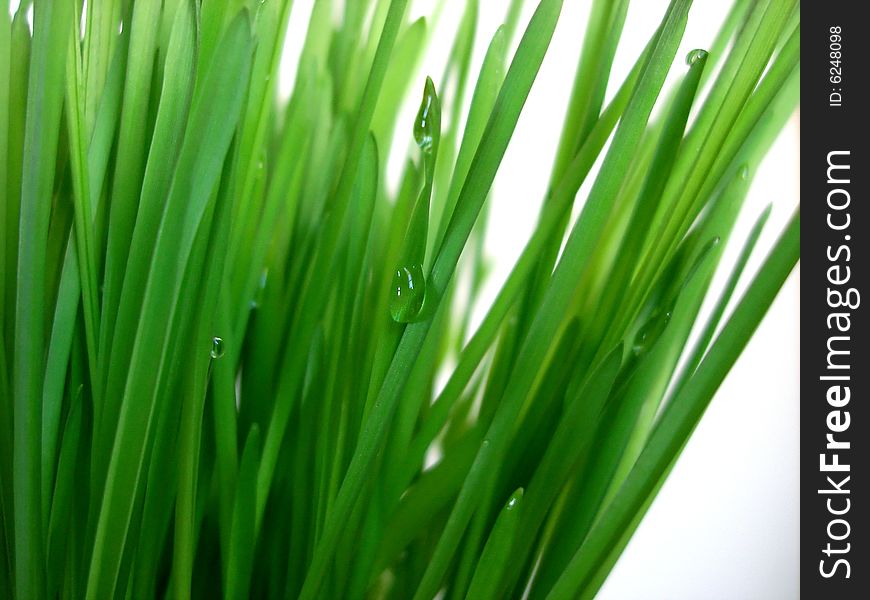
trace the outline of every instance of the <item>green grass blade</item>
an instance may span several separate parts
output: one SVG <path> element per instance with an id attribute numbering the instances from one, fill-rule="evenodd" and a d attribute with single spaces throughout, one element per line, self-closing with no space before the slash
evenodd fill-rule
<path id="1" fill-rule="evenodd" d="M 211 196 L 239 117 L 244 89 L 236 84 L 246 80 L 250 69 L 252 44 L 247 13 L 240 13 L 227 30 L 221 48 L 221 59 L 212 64 L 203 83 L 204 93 L 192 107 L 188 128 L 195 134 L 186 137 L 179 156 L 176 172 L 157 239 L 151 269 L 142 304 L 142 315 L 136 336 L 115 439 L 97 531 L 88 584 L 88 598 L 107 597 L 114 593 L 121 552 L 137 490 L 145 445 L 148 437 L 159 376 L 166 352 L 167 322 L 171 322 L 177 303 L 181 277 L 180 269 L 187 262 L 202 215 Z M 209 122 L 220 123 L 220 127 L 207 127 Z"/>
<path id="2" fill-rule="evenodd" d="M 605 214 L 616 192 L 617 181 L 611 178 L 610 172 L 621 172 L 636 146 L 674 56 L 685 25 L 689 2 L 677 2 L 671 6 L 647 65 L 617 130 L 612 145 L 595 185 L 573 232 L 542 304 L 542 314 L 533 325 L 524 343 L 518 361 L 528 366 L 512 375 L 504 397 L 455 506 L 417 595 L 418 600 L 434 595 L 476 504 L 475 490 L 507 447 L 512 424 L 526 395 L 533 384 L 537 371 L 534 367 L 542 361 L 573 291 L 570 282 L 588 259 Z"/>
<path id="3" fill-rule="evenodd" d="M 114 45 L 117 41 L 117 33 L 121 15 L 121 2 L 117 0 L 92 0 L 88 5 L 84 38 L 85 100 L 84 112 L 85 118 L 85 132 L 87 136 L 93 132 L 100 100 L 106 80 Z"/>
<path id="4" fill-rule="evenodd" d="M 62 405 L 67 382 L 67 373 L 71 353 L 81 290 L 75 241 L 71 235 L 66 251 L 58 288 L 58 298 L 53 315 L 54 319 L 47 356 L 42 401 L 42 438 L 41 442 L 42 496 L 43 521 L 47 523 L 51 504 L 51 491 L 54 487 L 55 470 L 60 433 Z"/>
<path id="5" fill-rule="evenodd" d="M 731 273 L 712 311 L 704 328 L 700 334 L 690 355 L 686 360 L 682 373 L 677 379 L 675 386 L 677 393 L 688 380 L 692 373 L 696 370 L 708 348 L 718 327 L 741 276 L 770 214 L 772 205 L 768 205 L 757 219 L 745 241 Z"/>
<path id="6" fill-rule="evenodd" d="M 201 253 L 203 265 L 200 269 L 202 285 L 199 296 L 189 294 L 181 298 L 182 309 L 194 313 L 189 368 L 184 377 L 184 403 L 182 409 L 178 443 L 180 457 L 178 482 L 178 496 L 176 501 L 173 574 L 173 593 L 176 598 L 190 598 L 197 541 L 197 514 L 198 480 L 200 476 L 203 423 L 206 397 L 210 376 L 215 362 L 224 358 L 231 340 L 225 340 L 217 334 L 226 335 L 218 329 L 217 308 L 222 292 L 230 231 L 232 204 L 228 189 L 229 182 L 225 178 L 219 191 L 210 228 L 201 227 L 196 244 L 200 247 L 193 254 Z M 211 347 L 209 352 L 204 351 L 210 341 Z"/>
<path id="7" fill-rule="evenodd" d="M 393 0 L 390 6 L 357 116 L 353 139 L 349 142 L 347 156 L 337 184 L 334 199 L 337 214 L 331 217 L 341 223 L 347 200 L 350 196 L 367 136 L 367 132 L 375 109 L 390 57 L 407 4 L 407 0 Z M 302 372 L 294 371 L 285 386 L 279 386 L 278 402 L 275 407 L 265 438 L 260 473 L 258 480 L 258 524 L 260 520 L 277 459 L 278 452 L 292 407 L 292 398 L 281 394 L 281 388 L 288 389 L 290 395 L 297 393 Z M 301 592 L 301 597 L 313 595 L 322 575 L 316 572 L 320 569 L 314 568 L 312 573 L 308 576 Z M 311 297 L 321 306 L 326 282 L 322 278 L 316 278 L 318 283 Z M 314 273 L 324 273 L 331 259 L 323 252 L 322 263 L 313 265 Z M 307 346 L 311 333 L 303 330 L 299 348 Z M 331 253 L 336 240 L 326 240 L 326 247 Z M 339 233 L 339 227 L 334 227 L 335 235 Z M 316 558 L 313 565 L 319 564 Z M 320 561 L 325 562 L 325 557 Z"/>
<path id="8" fill-rule="evenodd" d="M 382 92 L 372 118 L 371 129 L 374 133 L 380 147 L 386 152 L 391 148 L 396 121 L 395 116 L 411 87 L 412 78 L 407 75 L 414 72 L 422 55 L 427 31 L 427 26 L 425 18 L 420 18 L 403 31 L 398 39 L 384 80 Z"/>
<path id="9" fill-rule="evenodd" d="M 97 471 L 98 476 L 108 463 L 130 357 L 133 349 L 130 339 L 134 336 L 150 265 L 149 260 L 158 231 L 166 197 L 169 192 L 189 110 L 192 90 L 196 39 L 194 6 L 189 2 L 184 2 L 176 13 L 167 51 L 167 67 L 139 201 L 139 213 L 130 246 L 130 253 L 117 318 L 114 325 L 114 340 L 100 340 L 108 346 L 101 347 L 101 358 L 112 357 L 106 366 L 102 413 L 97 412 L 95 437 L 100 449 L 96 455 L 101 457 L 104 466 Z"/>
<path id="10" fill-rule="evenodd" d="M 11 72 L 12 19 L 5 10 L 0 18 L 0 116 L 0 184 L 0 337 L 0 420 L 3 424 L 0 428 L 0 592 L 12 596 L 11 567 L 11 548 L 13 544 L 11 526 L 12 491 L 11 487 L 13 431 L 12 393 L 6 356 L 7 350 L 5 325 L 6 321 L 6 290 L 14 288 L 13 278 L 7 275 L 7 247 L 13 225 L 7 224 L 12 202 L 17 201 L 17 196 L 9 197 L 9 171 L 12 149 L 9 135 L 10 121 L 11 87 L 12 83 Z M 9 310 L 14 313 L 14 305 Z"/>
<path id="11" fill-rule="evenodd" d="M 212 385 L 216 456 L 216 472 L 218 491 L 219 513 L 218 517 L 220 530 L 222 557 L 227 557 L 229 550 L 229 544 L 234 494 L 239 465 L 237 412 L 237 401 L 234 377 L 234 366 L 231 360 L 233 354 L 232 349 L 228 349 L 229 355 L 213 366 L 213 381 Z M 220 330 L 229 330 L 229 323 L 226 314 L 219 314 Z"/>
<path id="12" fill-rule="evenodd" d="M 433 248 L 440 250 L 450 219 L 454 213 L 462 186 L 465 181 L 472 161 L 479 148 L 479 144 L 504 79 L 504 63 L 507 50 L 507 41 L 504 29 L 499 27 L 489 45 L 481 67 L 477 83 L 472 98 L 468 116 L 460 147 L 453 170 L 445 206 L 435 222 L 437 226 L 437 234 L 434 239 Z"/>
<path id="13" fill-rule="evenodd" d="M 493 179 L 544 54 L 561 8 L 561 2 L 557 0 L 545 0 L 540 6 L 518 50 L 507 76 L 492 116 L 484 134 L 457 204 L 459 208 L 450 221 L 444 243 L 432 270 L 432 292 L 437 299 L 443 294 L 458 260 L 462 245 L 467 238 Z M 365 474 L 384 435 L 388 420 L 393 411 L 405 378 L 400 372 L 419 351 L 428 329 L 428 322 L 423 321 L 407 327 L 374 409 L 369 416 L 335 503 L 328 518 L 326 529 L 314 557 L 307 579 L 312 595 L 318 585 L 327 561 L 332 556 L 342 521 L 347 518 L 361 489 Z M 304 587 L 302 597 L 307 597 Z"/>
<path id="14" fill-rule="evenodd" d="M 700 81 L 704 73 L 708 55 L 696 52 L 689 68 L 674 97 L 663 125 L 663 129 L 628 226 L 617 252 L 619 259 L 615 263 L 598 303 L 600 317 L 591 327 L 589 334 L 593 344 L 605 338 L 603 349 L 607 349 L 607 343 L 612 342 L 619 332 L 613 331 L 606 337 L 605 323 L 613 323 L 615 315 L 622 305 L 619 301 L 629 287 L 649 230 L 649 225 L 662 201 L 662 193 L 672 172 L 676 155 L 681 145 L 691 109 L 694 104 Z"/>
<path id="15" fill-rule="evenodd" d="M 698 369 L 677 397 L 668 404 L 640 457 L 607 511 L 595 526 L 548 597 L 549 600 L 576 598 L 581 590 L 585 597 L 591 597 L 596 590 L 585 587 L 599 569 L 604 569 L 611 550 L 642 508 L 662 477 L 678 456 L 686 440 L 699 421 L 717 388 L 754 332 L 787 277 L 798 260 L 800 249 L 800 215 L 798 211 L 749 287 Z"/>
<path id="16" fill-rule="evenodd" d="M 556 156 L 552 177 L 553 183 L 560 180 L 576 152 L 582 145 L 599 116 L 608 82 L 617 44 L 620 39 L 629 4 L 628 0 L 613 2 L 609 0 L 597 0 L 592 3 L 589 18 L 569 104 L 569 108 Z"/>
<path id="17" fill-rule="evenodd" d="M 99 324 L 97 265 L 91 203 L 92 196 L 90 190 L 87 137 L 85 131 L 83 104 L 81 97 L 84 89 L 84 78 L 78 28 L 73 20 L 69 27 L 69 48 L 67 54 L 66 85 L 66 114 L 70 143 L 70 163 L 74 194 L 74 230 L 79 270 L 79 283 L 81 287 L 90 380 L 97 381 L 96 348 Z"/>
<path id="18" fill-rule="evenodd" d="M 81 436 L 83 426 L 82 389 L 80 388 L 75 394 L 64 428 L 58 463 L 58 471 L 60 475 L 55 483 L 51 503 L 51 515 L 47 530 L 47 592 L 49 597 L 56 597 L 63 584 L 62 577 L 70 536 L 70 524 L 72 520 L 72 496 L 75 483 L 76 465 L 82 444 Z"/>
<path id="19" fill-rule="evenodd" d="M 14 459 L 13 482 L 14 488 L 16 595 L 22 598 L 41 597 L 44 593 L 44 545 L 42 533 L 40 452 L 41 448 L 41 390 L 44 365 L 45 324 L 46 248 L 64 86 L 63 82 L 71 3 L 43 3 L 35 13 L 34 49 L 31 57 L 21 183 L 21 207 L 18 256 L 14 367 Z"/>
<path id="20" fill-rule="evenodd" d="M 48 495 L 53 487 L 53 474 L 59 437 L 61 406 L 67 382 L 66 375 L 73 348 L 76 319 L 81 293 L 81 278 L 74 234 L 68 243 L 61 270 L 47 354 L 43 391 L 42 448 L 43 472 L 52 475 L 43 478 L 43 502 L 44 518 L 48 518 Z M 90 197 L 89 207 L 91 212 L 87 220 L 94 222 L 106 168 L 109 161 L 115 121 L 120 100 L 121 73 L 126 54 L 122 46 L 118 48 L 111 68 L 93 137 L 90 141 L 87 162 Z M 99 415 L 99 406 L 94 406 L 95 413 Z"/>
<path id="21" fill-rule="evenodd" d="M 16 310 L 17 274 L 19 230 L 18 225 L 20 216 L 22 171 L 24 156 L 24 144 L 31 45 L 30 30 L 23 10 L 18 10 L 13 18 L 11 29 L 9 104 L 8 121 L 8 149 L 7 160 L 8 168 L 5 209 L 6 215 L 7 233 L 5 237 L 5 254 L 6 286 L 4 290 L 6 352 L 10 362 L 7 368 L 12 369 L 12 364 Z M 9 379 L 13 379 L 10 370 Z"/>
<path id="22" fill-rule="evenodd" d="M 526 507 L 520 516 L 519 528 L 512 556 L 522 565 L 531 551 L 538 531 L 547 513 L 547 509 L 554 503 L 562 487 L 576 467 L 590 451 L 590 446 L 601 419 L 601 414 L 620 369 L 624 347 L 620 345 L 611 352 L 570 400 L 555 432 L 530 482 L 524 502 Z M 506 589 L 513 589 L 521 574 L 517 571 L 506 574 Z"/>
<path id="23" fill-rule="evenodd" d="M 493 599 L 501 597 L 499 593 L 499 582 L 510 562 L 513 543 L 517 533 L 519 521 L 523 506 L 523 489 L 519 488 L 508 500 L 494 525 L 481 555 L 466 596 L 466 600 L 481 599 Z"/>
<path id="24" fill-rule="evenodd" d="M 505 27 L 505 33 L 506 39 L 510 42 L 512 42 L 518 26 L 519 21 L 525 0 L 511 0 L 511 1 L 508 7 L 504 21 Z"/>
<path id="25" fill-rule="evenodd" d="M 254 425 L 249 433 L 241 459 L 232 524 L 232 529 L 229 546 L 230 553 L 227 571 L 226 598 L 242 600 L 248 596 L 249 582 L 254 559 L 256 495 L 256 481 L 260 450 L 260 438 L 258 426 Z"/>
<path id="26" fill-rule="evenodd" d="M 739 36 L 685 142 L 674 168 L 674 174 L 664 192 L 663 206 L 667 211 L 663 226 L 656 227 L 656 239 L 652 241 L 639 271 L 643 277 L 637 289 L 642 290 L 655 275 L 652 265 L 661 262 L 663 257 L 671 253 L 687 229 L 706 197 L 699 193 L 721 151 L 721 145 L 730 132 L 746 101 L 764 70 L 787 21 L 793 2 L 760 2 L 756 4 L 746 26 Z"/>
<path id="27" fill-rule="evenodd" d="M 11 76 L 11 46 L 12 28 L 11 17 L 5 10 L 0 18 L 0 115 L 4 115 L 0 120 L 0 199 L 0 260 L 0 264 L 3 268 L 0 274 L 0 333 L 2 333 L 2 325 L 5 321 L 5 291 L 7 287 L 6 260 L 8 228 L 7 221 L 7 216 L 9 212 L 8 177 L 10 148 L 9 141 L 9 128 Z"/>
<path id="28" fill-rule="evenodd" d="M 100 346 L 101 371 L 105 372 L 108 362 L 108 344 L 112 341 L 124 275 L 136 217 L 148 146 L 148 120 L 142 117 L 148 112 L 161 5 L 160 0 L 147 0 L 134 4 L 130 26 L 129 56 L 124 77 L 123 95 L 116 153 L 125 159 L 116 162 L 112 181 L 102 294 L 102 316 Z M 173 76 L 171 63 L 166 76 Z"/>

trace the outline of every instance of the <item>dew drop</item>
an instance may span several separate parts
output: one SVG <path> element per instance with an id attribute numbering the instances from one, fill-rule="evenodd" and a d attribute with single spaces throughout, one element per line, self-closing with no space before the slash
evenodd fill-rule
<path id="1" fill-rule="evenodd" d="M 398 267 L 394 272 L 390 302 L 390 310 L 392 318 L 396 321 L 402 323 L 411 322 L 421 311 L 425 296 L 426 284 L 422 266 L 419 264 Z"/>
<path id="2" fill-rule="evenodd" d="M 265 268 L 261 274 L 256 288 L 254 292 L 254 296 L 250 303 L 251 310 L 258 309 L 260 306 L 265 292 L 265 288 L 268 280 L 268 268 Z"/>
<path id="3" fill-rule="evenodd" d="M 697 61 L 705 59 L 708 55 L 707 51 L 703 49 L 693 49 L 687 54 L 686 59 L 686 65 L 690 66 L 694 65 Z"/>
<path id="4" fill-rule="evenodd" d="M 221 358 L 224 354 L 225 350 L 224 343 L 221 337 L 214 336 L 212 342 L 212 347 L 210 351 L 210 355 L 212 359 L 217 359 Z"/>
<path id="5" fill-rule="evenodd" d="M 424 90 L 423 98 L 414 126 L 414 138 L 418 146 L 423 152 L 428 154 L 432 152 L 433 142 L 435 135 L 435 128 L 440 126 L 440 115 L 436 114 L 439 110 L 434 84 L 430 78 L 427 78 Z"/>
<path id="6" fill-rule="evenodd" d="M 655 343 L 659 338 L 670 321 L 672 314 L 672 309 L 665 312 L 656 312 L 642 325 L 635 335 L 633 343 L 633 350 L 636 356 L 640 356 L 646 353 Z"/>
<path id="7" fill-rule="evenodd" d="M 524 494 L 524 488 L 518 488 L 511 496 L 508 501 L 505 507 L 507 511 L 514 510 L 518 505 Z"/>

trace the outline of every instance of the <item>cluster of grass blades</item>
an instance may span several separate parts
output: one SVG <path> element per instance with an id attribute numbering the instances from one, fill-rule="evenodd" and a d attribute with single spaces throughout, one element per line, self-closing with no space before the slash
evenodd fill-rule
<path id="1" fill-rule="evenodd" d="M 737 0 L 709 50 L 676 57 L 692 1 L 674 0 L 614 98 L 604 102 L 629 0 L 593 0 L 567 116 L 537 225 L 480 326 L 472 331 L 466 316 L 486 274 L 484 244 L 488 194 L 560 17 L 562 0 L 539 0 L 524 32 L 518 27 L 524 0 L 505 1 L 505 24 L 493 35 L 479 71 L 471 69 L 479 0 L 467 0 L 441 79 L 411 80 L 437 18 L 409 20 L 409 0 L 315 0 L 289 101 L 275 93 L 289 21 L 299 19 L 290 0 L 24 0 L 15 12 L 0 10 L 0 596 L 19 598 L 382 598 L 397 599 L 579 598 L 594 597 L 715 393 L 799 257 L 799 212 L 793 217 L 740 298 L 731 297 L 767 216 L 760 215 L 735 265 L 708 321 L 698 317 L 757 165 L 799 101 L 799 3 L 795 0 Z M 411 148 L 395 192 L 385 182 L 385 165 L 402 130 Z M 423 96 L 413 129 L 396 118 L 402 103 Z M 577 194 L 586 177 L 595 177 L 587 196 Z M 673 71 L 680 81 L 663 89 Z"/>

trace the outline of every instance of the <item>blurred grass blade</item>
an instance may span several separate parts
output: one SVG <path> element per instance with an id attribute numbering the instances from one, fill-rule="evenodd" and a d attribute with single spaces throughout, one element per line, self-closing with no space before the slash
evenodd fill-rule
<path id="1" fill-rule="evenodd" d="M 760 271 L 764 275 L 755 277 L 698 369 L 677 397 L 668 404 L 636 464 L 606 512 L 596 524 L 547 599 L 552 600 L 575 598 L 582 589 L 585 597 L 591 597 L 597 589 L 586 587 L 598 571 L 608 569 L 606 563 L 612 548 L 622 538 L 623 532 L 642 508 L 661 478 L 678 456 L 686 440 L 699 421 L 717 388 L 728 372 L 771 304 L 781 286 L 798 260 L 800 248 L 800 213 L 796 212 Z"/>
<path id="2" fill-rule="evenodd" d="M 685 25 L 689 2 L 677 2 L 671 6 L 647 65 L 617 130 L 612 144 L 586 205 L 570 238 L 542 306 L 546 312 L 535 322 L 524 343 L 518 361 L 536 366 L 547 350 L 547 344 L 558 326 L 561 315 L 554 303 L 567 304 L 572 289 L 568 281 L 587 259 L 597 234 L 596 211 L 605 212 L 615 193 L 616 181 L 610 179 L 610 171 L 619 172 L 632 153 L 675 53 Z M 524 396 L 532 385 L 537 369 L 524 369 L 513 374 L 495 418 L 460 494 L 416 597 L 420 600 L 434 594 L 479 498 L 475 497 L 474 490 L 506 449 L 512 425 Z"/>

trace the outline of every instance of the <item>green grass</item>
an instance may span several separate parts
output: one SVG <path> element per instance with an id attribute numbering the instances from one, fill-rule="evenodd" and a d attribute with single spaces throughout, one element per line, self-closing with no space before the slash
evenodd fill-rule
<path id="1" fill-rule="evenodd" d="M 431 44 L 442 5 L 430 17 L 411 21 L 408 0 L 315 1 L 289 101 L 278 99 L 279 67 L 290 21 L 301 17 L 291 0 L 89 0 L 37 0 L 0 13 L 0 596 L 20 598 L 382 598 L 393 599 L 582 598 L 595 596 L 710 402 L 799 258 L 799 209 L 740 298 L 732 297 L 767 220 L 766 210 L 745 240 L 731 239 L 754 173 L 799 101 L 800 12 L 797 0 L 737 0 L 707 51 L 677 57 L 692 1 L 673 0 L 625 81 L 610 81 L 630 2 L 593 0 L 568 107 L 538 222 L 478 328 L 468 318 L 488 274 L 485 243 L 491 188 L 560 18 L 562 0 L 504 2 L 505 25 L 494 32 L 478 70 L 471 58 L 478 32 L 478 0 L 468 0 L 449 46 Z M 427 52 L 447 59 L 442 77 L 409 78 Z M 398 187 L 386 185 L 387 160 L 408 146 Z M 397 118 L 406 102 L 421 102 L 414 124 Z M 721 262 L 726 242 L 744 246 L 736 262 Z M 714 273 L 727 271 L 724 291 L 711 289 Z M 712 313 L 702 319 L 701 304 L 715 292 Z M 525 3 L 535 10 L 524 31 L 520 19 Z"/>

